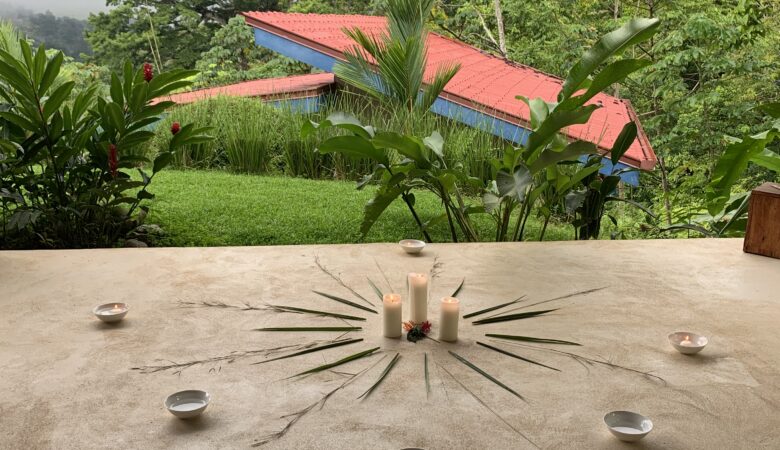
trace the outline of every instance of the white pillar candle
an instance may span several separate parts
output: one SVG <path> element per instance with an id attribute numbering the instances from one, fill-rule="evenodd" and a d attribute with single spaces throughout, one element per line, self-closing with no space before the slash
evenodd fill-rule
<path id="1" fill-rule="evenodd" d="M 443 341 L 454 342 L 458 340 L 458 325 L 460 312 L 459 307 L 459 299 L 452 297 L 446 297 L 441 299 L 440 312 L 440 318 L 439 329 L 440 327 L 439 339 Z"/>
<path id="2" fill-rule="evenodd" d="M 385 337 L 392 338 L 400 338 L 402 331 L 402 303 L 400 295 L 391 293 L 383 295 L 383 333 Z"/>
<path id="3" fill-rule="evenodd" d="M 408 284 L 410 304 L 410 320 L 416 324 L 424 322 L 428 319 L 427 318 L 428 278 L 426 274 L 414 273 L 410 273 L 408 276 Z"/>

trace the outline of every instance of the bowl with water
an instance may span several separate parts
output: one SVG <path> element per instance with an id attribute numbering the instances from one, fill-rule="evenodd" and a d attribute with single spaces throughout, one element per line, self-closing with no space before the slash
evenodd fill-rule
<path id="1" fill-rule="evenodd" d="M 175 416 L 182 419 L 194 418 L 203 413 L 210 401 L 210 396 L 207 392 L 199 390 L 186 390 L 172 394 L 166 398 L 164 403 L 169 412 Z"/>
<path id="2" fill-rule="evenodd" d="M 626 411 L 614 411 L 605 415 L 604 420 L 611 433 L 621 441 L 630 442 L 638 441 L 647 435 L 653 428 L 653 424 L 650 419 L 637 413 Z"/>

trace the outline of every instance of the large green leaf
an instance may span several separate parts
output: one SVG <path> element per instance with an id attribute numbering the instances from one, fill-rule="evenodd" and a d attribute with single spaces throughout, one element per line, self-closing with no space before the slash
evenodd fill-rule
<path id="1" fill-rule="evenodd" d="M 48 63 L 44 72 L 38 88 L 38 95 L 42 97 L 53 84 L 60 72 L 61 66 L 65 57 L 62 52 L 57 52 L 53 58 Z"/>
<path id="2" fill-rule="evenodd" d="M 564 128 L 572 125 L 587 123 L 594 111 L 600 107 L 597 105 L 588 105 L 571 111 L 559 110 L 553 111 L 542 123 L 539 128 L 531 134 L 525 146 L 529 154 L 525 156 L 528 156 L 540 150 L 540 147 L 547 144 L 558 133 Z"/>
<path id="3" fill-rule="evenodd" d="M 366 158 L 371 159 L 381 164 L 387 165 L 389 163 L 388 158 L 385 152 L 375 147 L 371 141 L 359 136 L 336 136 L 325 141 L 318 147 L 318 151 L 322 153 L 340 153 L 355 159 Z"/>
<path id="4" fill-rule="evenodd" d="M 343 129 L 348 131 L 365 139 L 370 139 L 374 137 L 374 131 L 373 127 L 367 126 L 363 126 L 357 118 L 351 114 L 340 112 L 336 112 L 329 115 L 326 119 L 319 123 L 310 121 L 304 122 L 301 132 L 302 137 L 307 137 L 317 130 L 323 130 L 332 127 Z"/>
<path id="5" fill-rule="evenodd" d="M 527 167 L 521 165 L 517 167 L 513 173 L 503 170 L 499 171 L 497 175 L 496 183 L 499 194 L 503 197 L 511 197 L 521 202 L 525 199 L 528 189 L 534 181 L 531 172 Z"/>
<path id="6" fill-rule="evenodd" d="M 706 188 L 707 211 L 714 216 L 723 209 L 730 197 L 732 187 L 740 178 L 751 160 L 761 155 L 768 143 L 776 138 L 776 131 L 773 130 L 752 136 L 747 136 L 728 145 L 724 153 L 718 161 L 712 175 L 711 181 Z"/>
<path id="7" fill-rule="evenodd" d="M 550 106 L 547 102 L 540 98 L 530 99 L 524 96 L 516 96 L 516 98 L 524 102 L 528 106 L 530 111 L 531 125 L 532 129 L 538 128 L 548 116 L 550 108 Z"/>
<path id="8" fill-rule="evenodd" d="M 365 206 L 363 219 L 360 230 L 362 235 L 366 236 L 374 224 L 391 203 L 399 197 L 403 192 L 403 188 L 397 184 L 390 186 L 384 186 L 378 190 L 375 195 Z"/>
<path id="9" fill-rule="evenodd" d="M 76 84 L 73 81 L 64 83 L 55 90 L 47 100 L 43 108 L 43 112 L 44 118 L 48 119 L 53 113 L 59 109 L 63 102 L 69 98 L 70 94 Z"/>
<path id="10" fill-rule="evenodd" d="M 563 101 L 582 88 L 583 84 L 594 71 L 610 57 L 627 48 L 647 40 L 657 32 L 660 22 L 657 18 L 649 19 L 642 18 L 631 20 L 620 28 L 603 36 L 593 47 L 586 52 L 577 64 L 570 70 L 559 95 L 559 101 Z"/>
<path id="11" fill-rule="evenodd" d="M 430 167 L 430 163 L 423 152 L 423 148 L 418 142 L 411 138 L 395 132 L 377 132 L 372 142 L 377 148 L 388 148 L 393 149 L 402 155 L 414 161 L 420 169 L 426 169 Z"/>
<path id="12" fill-rule="evenodd" d="M 561 109 L 572 109 L 580 106 L 606 89 L 613 84 L 620 82 L 633 72 L 640 70 L 652 64 L 652 61 L 644 59 L 626 59 L 618 61 L 612 63 L 600 71 L 593 80 L 585 93 L 574 97 L 570 97 L 557 106 Z"/>
<path id="13" fill-rule="evenodd" d="M 628 150 L 635 140 L 637 136 L 638 130 L 636 123 L 632 121 L 626 124 L 623 128 L 620 134 L 613 145 L 612 149 L 610 151 L 612 164 L 616 165 Z"/>
<path id="14" fill-rule="evenodd" d="M 751 159 L 751 161 L 763 167 L 773 171 L 780 174 L 780 154 L 774 152 L 768 149 L 764 148 L 761 152 L 754 155 Z"/>
<path id="15" fill-rule="evenodd" d="M 593 154 L 597 152 L 597 148 L 595 144 L 584 141 L 575 141 L 567 146 L 561 151 L 555 151 L 548 149 L 541 152 L 539 156 L 530 166 L 530 170 L 532 174 L 538 173 L 551 165 L 557 164 L 558 162 L 572 160 L 576 159 L 580 156 L 586 154 Z"/>

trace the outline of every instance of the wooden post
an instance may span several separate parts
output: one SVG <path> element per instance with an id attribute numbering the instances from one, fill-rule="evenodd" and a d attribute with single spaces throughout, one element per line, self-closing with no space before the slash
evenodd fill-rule
<path id="1" fill-rule="evenodd" d="M 745 252 L 767 256 L 780 259 L 780 184 L 772 183 L 766 183 L 752 191 L 749 206 L 748 224 L 743 248 Z"/>

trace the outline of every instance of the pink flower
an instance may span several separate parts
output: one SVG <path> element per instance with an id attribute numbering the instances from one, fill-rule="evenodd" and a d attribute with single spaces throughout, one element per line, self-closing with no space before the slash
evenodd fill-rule
<path id="1" fill-rule="evenodd" d="M 176 135 L 181 129 L 179 122 L 173 122 L 172 126 L 171 127 L 171 131 L 172 135 Z"/>
<path id="2" fill-rule="evenodd" d="M 111 173 L 114 178 L 116 178 L 118 169 L 118 154 L 117 147 L 113 144 L 109 144 L 108 149 L 108 166 Z"/>
<path id="3" fill-rule="evenodd" d="M 151 81 L 153 78 L 153 68 L 152 64 L 148 63 L 144 63 L 143 68 L 143 72 L 144 78 L 147 83 Z"/>

